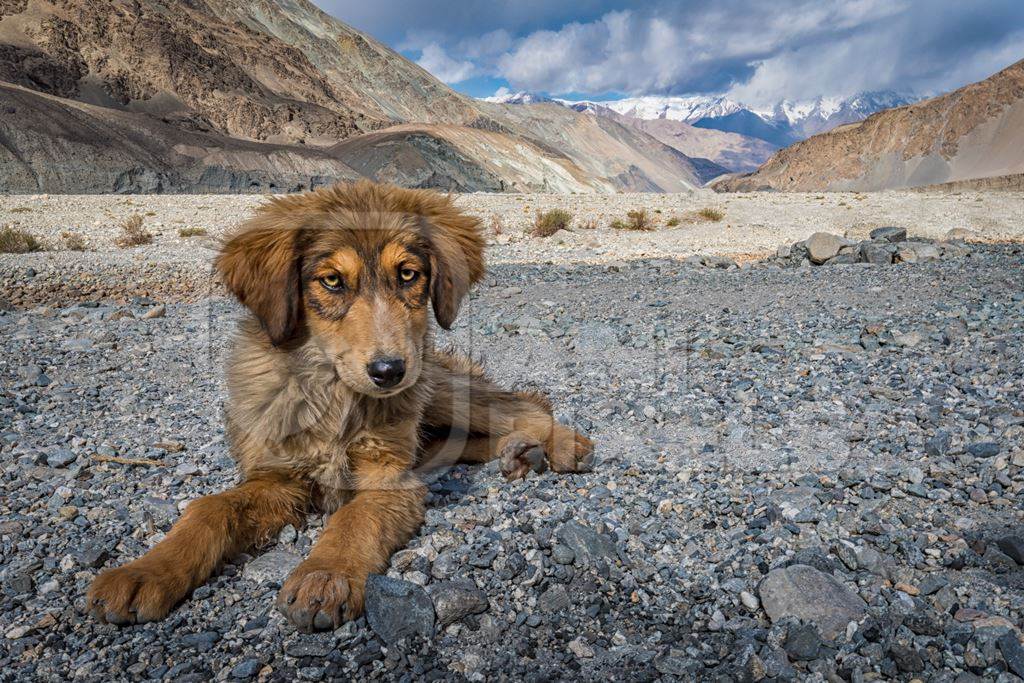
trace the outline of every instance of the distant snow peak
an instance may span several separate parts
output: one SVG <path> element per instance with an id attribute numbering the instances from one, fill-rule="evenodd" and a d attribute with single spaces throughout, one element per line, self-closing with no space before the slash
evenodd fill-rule
<path id="1" fill-rule="evenodd" d="M 648 120 L 655 119 L 667 119 L 691 122 L 704 118 L 719 118 L 739 111 L 743 108 L 740 104 L 722 96 L 659 97 L 655 96 L 644 96 L 603 103 L 614 111 L 624 115 Z"/>
<path id="2" fill-rule="evenodd" d="M 553 101 L 548 97 L 538 93 L 523 91 L 513 92 L 505 87 L 500 87 L 493 96 L 482 98 L 483 101 L 502 104 L 530 104 Z"/>

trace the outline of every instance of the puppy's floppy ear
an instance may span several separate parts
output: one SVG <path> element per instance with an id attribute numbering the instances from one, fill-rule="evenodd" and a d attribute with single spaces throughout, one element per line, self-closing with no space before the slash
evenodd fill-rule
<path id="1" fill-rule="evenodd" d="M 458 211 L 448 199 L 434 215 L 423 216 L 424 231 L 431 246 L 431 298 L 436 320 L 443 329 L 450 329 L 457 315 L 463 299 L 472 285 L 482 277 L 485 269 L 483 257 L 484 241 L 480 234 L 479 221 Z"/>
<path id="2" fill-rule="evenodd" d="M 300 231 L 296 226 L 285 223 L 265 211 L 247 222 L 223 244 L 215 262 L 215 266 L 228 290 L 258 318 L 273 344 L 277 347 L 296 335 L 302 314 L 300 270 L 301 266 L 297 243 Z"/>

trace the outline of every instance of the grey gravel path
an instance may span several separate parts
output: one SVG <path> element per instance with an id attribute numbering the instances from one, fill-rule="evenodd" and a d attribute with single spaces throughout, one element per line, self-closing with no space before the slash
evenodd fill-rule
<path id="1" fill-rule="evenodd" d="M 233 484 L 236 476 L 223 440 L 221 363 L 236 307 L 220 295 L 174 296 L 174 265 L 150 271 L 169 286 L 136 298 L 95 294 L 0 312 L 0 477 L 0 680 L 329 680 L 335 678 L 515 680 L 1015 680 L 1024 675 L 1024 503 L 1024 246 L 975 244 L 970 255 L 922 264 L 715 268 L 654 259 L 596 265 L 495 265 L 449 340 L 480 357 L 502 382 L 547 391 L 562 415 L 596 439 L 599 462 L 593 474 L 537 477 L 507 485 L 493 466 L 455 468 L 432 481 L 427 523 L 371 589 L 371 614 L 330 634 L 298 635 L 272 608 L 278 584 L 320 533 L 322 519 L 285 531 L 266 551 L 240 557 L 161 623 L 119 629 L 88 620 L 80 614 L 85 588 L 100 569 L 136 557 L 161 538 L 187 501 Z M 121 295 L 147 266 L 127 261 L 103 277 L 119 279 Z M 5 283 L 28 279 L 27 265 L 5 262 Z M 135 466 L 103 461 L 110 456 L 154 462 Z"/>

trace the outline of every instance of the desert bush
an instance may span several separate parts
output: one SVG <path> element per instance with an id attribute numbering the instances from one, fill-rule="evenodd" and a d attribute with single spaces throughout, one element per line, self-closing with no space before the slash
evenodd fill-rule
<path id="1" fill-rule="evenodd" d="M 706 207 L 697 211 L 697 217 L 704 221 L 713 222 L 721 221 L 725 216 L 724 212 L 718 209 L 710 207 Z"/>
<path id="2" fill-rule="evenodd" d="M 10 213 L 20 214 L 21 213 L 28 213 L 33 210 L 29 207 L 23 206 L 20 206 L 9 209 Z"/>
<path id="3" fill-rule="evenodd" d="M 681 221 L 678 217 L 673 216 L 666 221 L 666 226 L 671 227 L 675 227 L 679 225 Z"/>
<path id="4" fill-rule="evenodd" d="M 199 236 L 205 236 L 209 233 L 204 227 L 185 227 L 180 229 L 179 230 L 179 236 L 185 238 Z"/>
<path id="5" fill-rule="evenodd" d="M 62 244 L 65 249 L 72 251 L 87 251 L 87 244 L 85 238 L 79 233 L 71 231 L 63 231 L 61 235 Z"/>
<path id="6" fill-rule="evenodd" d="M 9 253 L 18 254 L 41 251 L 43 250 L 43 245 L 38 239 L 29 233 L 11 226 L 5 226 L 0 229 L 0 253 Z"/>
<path id="7" fill-rule="evenodd" d="M 496 215 L 492 215 L 490 221 L 490 229 L 493 234 L 497 236 L 503 234 L 505 230 L 503 222 L 500 216 Z"/>
<path id="8" fill-rule="evenodd" d="M 116 246 L 123 248 L 148 244 L 152 242 L 153 238 L 152 234 L 146 231 L 143 226 L 143 217 L 136 213 L 131 216 L 121 223 L 121 233 L 115 241 Z"/>
<path id="9" fill-rule="evenodd" d="M 557 232 L 568 228 L 572 219 L 572 214 L 566 210 L 560 209 L 553 209 L 545 212 L 537 211 L 533 227 L 531 234 L 535 237 L 549 237 Z"/>
<path id="10" fill-rule="evenodd" d="M 615 219 L 611 224 L 611 228 L 639 231 L 649 231 L 654 229 L 654 225 L 645 209 L 627 211 L 627 220 Z"/>

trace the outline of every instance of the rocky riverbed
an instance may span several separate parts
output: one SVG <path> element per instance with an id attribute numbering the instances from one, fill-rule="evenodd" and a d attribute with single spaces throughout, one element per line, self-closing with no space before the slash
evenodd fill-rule
<path id="1" fill-rule="evenodd" d="M 279 583 L 320 534 L 322 518 L 285 530 L 268 547 L 236 559 L 162 622 L 119 629 L 82 616 L 83 593 L 99 569 L 136 557 L 161 538 L 189 500 L 230 486 L 237 478 L 222 435 L 223 357 L 237 307 L 209 284 L 208 251 L 147 248 L 3 256 L 0 383 L 0 680 L 329 680 L 333 678 L 516 680 L 1016 680 L 1024 675 L 1024 343 L 1024 245 L 971 243 L 916 263 L 830 263 L 818 268 L 788 252 L 736 265 L 674 258 L 561 258 L 550 241 L 531 262 L 520 258 L 531 242 L 494 245 L 494 264 L 452 334 L 441 337 L 480 357 L 500 381 L 549 393 L 562 417 L 596 439 L 598 462 L 592 473 L 506 483 L 494 466 L 454 468 L 431 477 L 427 523 L 369 590 L 367 616 L 326 634 L 299 634 L 272 608 Z M 906 226 L 915 245 L 947 234 Z M 788 232 L 777 243 L 806 240 L 816 229 Z M 758 251 L 741 241 L 735 252 Z"/>

